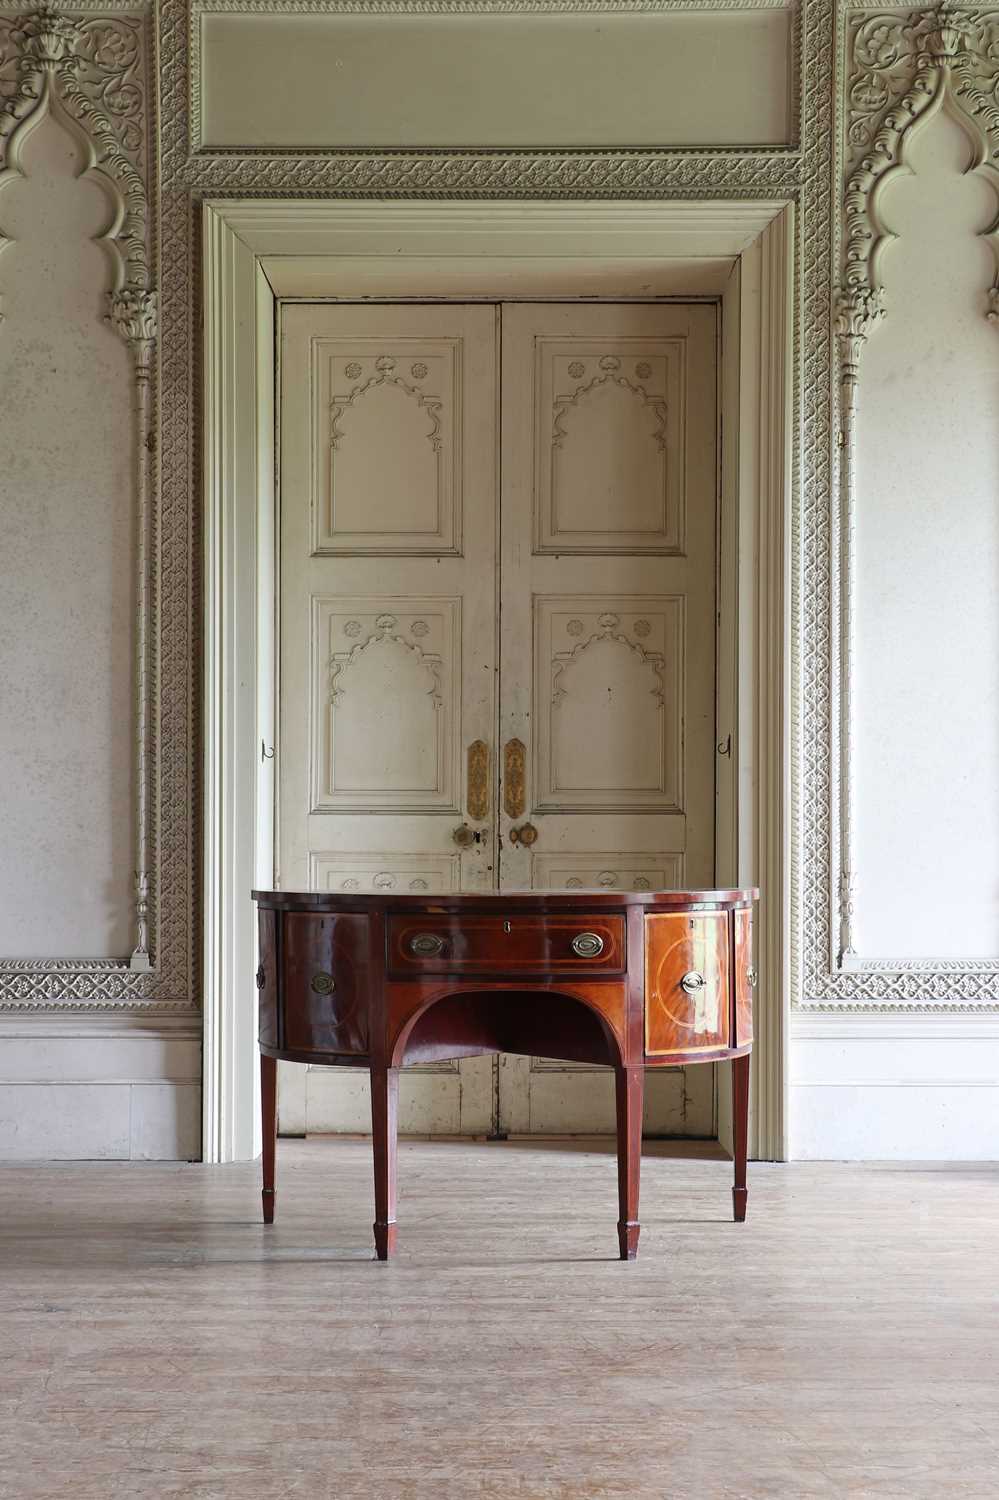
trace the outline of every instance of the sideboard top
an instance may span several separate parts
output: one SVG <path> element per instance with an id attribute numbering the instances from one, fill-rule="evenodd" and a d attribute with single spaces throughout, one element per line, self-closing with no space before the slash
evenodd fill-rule
<path id="1" fill-rule="evenodd" d="M 259 905 L 270 908 L 327 911 L 374 911 L 390 909 L 447 911 L 566 910 L 613 910 L 636 906 L 658 909 L 685 909 L 702 905 L 730 907 L 749 904 L 759 898 L 758 888 L 678 891 L 611 891 L 601 887 L 552 890 L 514 890 L 499 892 L 422 892 L 418 894 L 387 891 L 375 893 L 255 890 L 250 893 Z"/>

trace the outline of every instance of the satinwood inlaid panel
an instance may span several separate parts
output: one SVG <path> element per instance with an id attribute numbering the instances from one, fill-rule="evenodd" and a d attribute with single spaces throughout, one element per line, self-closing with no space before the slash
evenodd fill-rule
<path id="1" fill-rule="evenodd" d="M 469 915 L 452 916 L 431 914 L 414 918 L 393 915 L 388 922 L 388 960 L 391 971 L 469 974 L 511 973 L 556 969 L 562 972 L 580 971 L 586 973 L 621 972 L 625 966 L 625 938 L 624 917 L 617 915 L 560 914 L 537 917 L 520 913 L 509 917 Z"/>
<path id="2" fill-rule="evenodd" d="M 682 1051 L 715 1050 L 729 1046 L 730 976 L 730 945 L 728 912 L 650 914 L 646 919 L 646 1052 L 651 1055 Z"/>
<path id="3" fill-rule="evenodd" d="M 753 950 L 753 910 L 749 907 L 735 909 L 734 915 L 735 931 L 735 992 L 736 1010 L 735 1014 L 736 1032 L 733 1045 L 741 1047 L 753 1041 L 753 1001 L 755 974 Z"/>
<path id="4" fill-rule="evenodd" d="M 285 1033 L 282 1046 L 290 1050 L 309 1050 L 345 1054 L 366 1054 L 369 1049 L 369 930 L 367 917 L 355 914 L 321 914 L 289 912 L 283 916 L 282 947 Z"/>
<path id="5" fill-rule="evenodd" d="M 455 598 L 314 598 L 313 602 L 313 811 L 387 812 L 441 810 L 458 813 L 460 804 L 461 601 Z"/>
<path id="6" fill-rule="evenodd" d="M 539 596 L 535 601 L 535 657 L 536 809 L 550 811 L 682 811 L 684 599 L 679 596 Z"/>
<path id="7" fill-rule="evenodd" d="M 683 552 L 684 479 L 685 342 L 683 338 L 600 338 L 535 339 L 536 452 L 534 545 L 537 553 L 580 554 L 678 554 Z"/>
<path id="8" fill-rule="evenodd" d="M 313 530 L 313 553 L 341 555 L 459 554 L 461 547 L 461 343 L 458 339 L 356 338 L 331 341 L 319 338 L 313 343 L 314 415 L 317 480 Z"/>

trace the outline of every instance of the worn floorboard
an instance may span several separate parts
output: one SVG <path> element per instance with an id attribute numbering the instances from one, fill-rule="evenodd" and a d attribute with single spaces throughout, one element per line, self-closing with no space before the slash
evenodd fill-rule
<path id="1" fill-rule="evenodd" d="M 616 1260 L 614 1158 L 602 1143 L 403 1143 L 400 1148 L 400 1258 L 387 1266 L 372 1261 L 369 1147 L 364 1141 L 323 1139 L 279 1144 L 277 1223 L 261 1226 L 256 1168 L 103 1164 L 0 1168 L 0 1495 L 6 1500 L 105 1500 L 121 1496 L 241 1499 L 543 1500 L 876 1497 L 881 1500 L 996 1496 L 999 1480 L 999 1170 L 986 1167 L 751 1165 L 749 1221 L 730 1222 L 730 1165 L 713 1148 L 648 1146 L 643 1166 L 641 1257 L 632 1265 Z"/>

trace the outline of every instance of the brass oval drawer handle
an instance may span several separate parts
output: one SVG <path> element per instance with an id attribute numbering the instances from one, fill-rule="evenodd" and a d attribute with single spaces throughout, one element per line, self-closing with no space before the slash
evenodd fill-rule
<path id="1" fill-rule="evenodd" d="M 444 951 L 445 940 L 435 933 L 419 933 L 410 938 L 409 945 L 411 953 L 419 957 L 432 957 L 440 955 Z"/>
<path id="2" fill-rule="evenodd" d="M 747 981 L 750 986 L 754 988 L 756 987 L 758 978 L 756 970 L 754 966 L 750 966 L 747 970 L 746 975 Z"/>
<path id="3" fill-rule="evenodd" d="M 591 932 L 583 932 L 573 938 L 571 945 L 573 952 L 581 958 L 594 958 L 600 955 L 604 949 L 604 941 L 598 934 Z"/>
<path id="4" fill-rule="evenodd" d="M 324 971 L 320 971 L 313 976 L 311 983 L 311 989 L 316 993 L 320 995 L 328 995 L 334 993 L 335 985 L 333 977 L 330 973 Z"/>
<path id="5" fill-rule="evenodd" d="M 680 981 L 680 985 L 687 994 L 694 994 L 704 987 L 706 981 L 703 975 L 697 971 L 690 971 L 684 975 Z"/>

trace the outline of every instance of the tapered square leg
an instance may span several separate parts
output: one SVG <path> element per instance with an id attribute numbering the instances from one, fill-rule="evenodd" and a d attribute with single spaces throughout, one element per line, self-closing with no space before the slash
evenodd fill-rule
<path id="1" fill-rule="evenodd" d="M 390 1258 L 396 1250 L 396 1175 L 398 1096 L 399 1069 L 371 1068 L 371 1093 L 375 1207 L 375 1221 L 373 1226 L 377 1258 L 383 1261 Z"/>
<path id="2" fill-rule="evenodd" d="M 615 1070 L 616 1100 L 619 1208 L 618 1234 L 620 1259 L 636 1260 L 640 1230 L 638 1219 L 644 1084 L 644 1071 L 643 1067 L 619 1068 Z"/>
<path id="3" fill-rule="evenodd" d="M 732 1064 L 734 1159 L 733 1209 L 735 1222 L 743 1222 L 746 1217 L 748 1199 L 747 1178 L 748 1117 L 749 1103 L 750 1054 L 733 1058 Z"/>
<path id="4" fill-rule="evenodd" d="M 262 1207 L 264 1223 L 273 1223 L 276 1197 L 275 1186 L 275 1168 L 277 1123 L 276 1090 L 277 1063 L 275 1058 L 260 1054 L 262 1133 Z"/>

